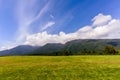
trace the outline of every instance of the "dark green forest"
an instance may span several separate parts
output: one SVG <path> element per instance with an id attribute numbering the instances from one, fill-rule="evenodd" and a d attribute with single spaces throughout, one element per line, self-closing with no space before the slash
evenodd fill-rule
<path id="1" fill-rule="evenodd" d="M 117 51 L 113 46 L 105 46 L 104 49 L 99 52 L 94 50 L 89 50 L 85 48 L 84 47 L 83 51 L 76 53 L 71 52 L 73 51 L 67 50 L 60 51 L 48 53 L 39 53 L 37 52 L 30 55 L 41 55 L 46 56 L 44 55 L 49 56 L 64 56 L 77 55 L 118 55 L 119 53 L 118 49 Z"/>

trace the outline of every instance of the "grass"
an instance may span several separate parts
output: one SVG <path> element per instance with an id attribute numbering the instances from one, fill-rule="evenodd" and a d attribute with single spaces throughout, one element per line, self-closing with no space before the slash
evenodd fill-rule
<path id="1" fill-rule="evenodd" d="M 120 79 L 120 56 L 10 56 L 6 57 L 0 57 L 0 80 L 116 80 Z"/>

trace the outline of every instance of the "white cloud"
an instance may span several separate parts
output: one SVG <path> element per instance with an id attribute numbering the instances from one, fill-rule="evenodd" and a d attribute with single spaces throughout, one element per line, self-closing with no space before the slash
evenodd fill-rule
<path id="1" fill-rule="evenodd" d="M 24 44 L 35 45 L 33 46 L 37 45 L 42 46 L 48 43 L 63 43 L 63 44 L 67 42 L 68 41 L 70 41 L 76 39 L 100 39 L 105 38 L 103 39 L 107 38 L 105 39 L 110 38 L 120 38 L 120 33 L 119 35 L 120 29 L 120 20 L 112 19 L 110 15 L 107 15 L 99 14 L 93 19 L 93 23 L 94 25 L 86 26 L 82 28 L 81 27 L 78 31 L 71 33 L 65 34 L 67 33 L 61 32 L 58 34 L 49 34 L 45 31 L 40 33 L 29 35 L 28 35 Z M 92 26 L 96 25 L 96 27 L 94 27 Z M 100 19 L 100 23 L 99 21 Z"/>
<path id="2" fill-rule="evenodd" d="M 26 38 L 25 42 L 22 44 L 31 45 L 36 46 L 34 45 L 42 46 L 48 43 L 63 43 L 63 44 L 67 42 L 68 41 L 74 40 L 77 39 L 114 39 L 119 38 L 120 40 L 120 20 L 116 19 L 111 19 L 113 18 L 109 15 L 98 14 L 96 17 L 97 18 L 91 19 L 93 20 L 93 24 L 88 26 L 85 26 L 79 29 L 75 32 L 71 33 L 67 33 L 66 35 L 66 33 L 61 31 L 61 32 L 58 33 L 60 34 L 48 34 L 47 31 L 42 32 L 30 35 L 29 33 L 26 37 Z M 45 30 L 55 24 L 54 22 L 48 22 L 43 28 L 43 30 Z M 6 47 L 1 47 L 0 50 L 11 48 L 8 46 L 4 46 Z M 102 17 L 99 16 L 102 15 Z M 99 21 L 100 19 L 100 23 Z"/>
<path id="3" fill-rule="evenodd" d="M 16 46 L 7 46 L 9 45 L 0 47 L 0 51 L 4 50 L 8 50 L 14 48 Z"/>
<path id="4" fill-rule="evenodd" d="M 46 31 L 41 33 L 30 35 L 28 36 L 26 40 L 25 44 L 36 45 L 40 45 L 41 46 L 46 44 L 47 43 L 64 43 L 68 40 L 72 39 L 72 35 L 71 37 L 72 34 L 65 34 L 64 32 L 60 32 L 57 36 L 57 34 L 51 35 L 53 34 L 48 34 Z M 74 36 L 74 35 L 73 34 L 73 36 Z"/>
<path id="5" fill-rule="evenodd" d="M 44 24 L 46 25 L 41 28 L 42 31 L 47 29 L 47 28 L 51 27 L 56 23 L 52 21 L 48 22 L 47 24 Z"/>
<path id="6" fill-rule="evenodd" d="M 94 20 L 93 25 L 96 26 L 100 26 L 105 24 L 113 18 L 109 15 L 104 15 L 100 13 L 101 14 L 99 14 L 92 19 L 93 22 Z"/>
<path id="7" fill-rule="evenodd" d="M 7 43 L 7 44 L 2 46 L 1 48 L 0 46 L 0 51 L 4 50 L 8 50 L 13 48 L 17 46 L 17 44 L 16 43 L 8 42 Z"/>
<path id="8" fill-rule="evenodd" d="M 0 51 L 5 50 L 9 49 L 7 48 L 9 47 L 3 46 L 1 48 L 0 46 Z"/>

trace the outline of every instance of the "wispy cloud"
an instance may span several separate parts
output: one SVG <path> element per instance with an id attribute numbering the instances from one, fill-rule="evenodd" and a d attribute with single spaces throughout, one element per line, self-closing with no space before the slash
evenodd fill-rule
<path id="1" fill-rule="evenodd" d="M 42 27 L 41 30 L 43 31 L 51 27 L 56 23 L 52 21 L 51 21 L 49 22 Z"/>
<path id="2" fill-rule="evenodd" d="M 34 15 L 35 14 L 30 14 L 31 12 L 32 11 L 28 12 L 25 11 L 36 4 L 35 3 L 36 0 L 29 0 L 31 1 L 27 0 L 21 0 L 17 2 L 19 3 L 18 4 L 16 9 L 17 15 L 16 15 L 18 19 L 18 34 L 17 32 L 18 36 L 17 41 L 20 41 L 26 37 L 29 33 L 29 24 L 28 24 L 30 20 L 31 20 Z M 29 5 L 28 3 L 29 1 Z M 29 15 L 27 14 L 29 13 Z"/>
<path id="3" fill-rule="evenodd" d="M 54 18 L 54 17 L 51 13 L 50 16 L 53 20 Z"/>
<path id="4" fill-rule="evenodd" d="M 32 19 L 29 23 L 31 24 L 31 23 L 36 21 L 36 20 L 40 19 L 42 15 L 46 12 L 47 12 L 48 8 L 49 9 L 51 2 L 50 0 L 49 0 L 39 12 L 37 16 Z"/>
<path id="5" fill-rule="evenodd" d="M 43 6 L 45 7 L 42 7 L 38 13 L 37 12 L 37 16 L 36 14 L 32 8 L 37 4 L 37 0 L 20 0 L 18 3 L 17 12 L 18 22 L 19 24 L 18 31 L 17 35 L 18 34 L 17 42 L 18 40 L 18 42 L 23 40 L 23 38 L 24 40 L 26 36 L 30 34 L 30 28 L 31 24 L 35 22 L 39 19 L 40 19 L 43 14 L 44 16 L 44 14 L 48 9 L 50 4 L 50 0 Z M 48 25 L 44 26 L 44 28 L 42 29 L 44 29 L 51 26 L 51 25 L 49 22 Z M 29 1 L 29 5 L 28 3 Z"/>

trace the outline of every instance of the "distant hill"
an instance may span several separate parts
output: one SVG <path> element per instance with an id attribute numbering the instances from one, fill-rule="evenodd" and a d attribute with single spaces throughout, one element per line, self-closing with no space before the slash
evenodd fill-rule
<path id="1" fill-rule="evenodd" d="M 43 46 L 36 46 L 24 45 L 18 46 L 12 49 L 8 50 L 0 51 L 0 56 L 13 55 L 46 55 L 54 53 L 56 53 L 64 51 L 69 51 L 74 54 L 78 54 L 77 53 L 81 54 L 86 51 L 88 52 L 92 52 L 101 53 L 105 47 L 105 46 L 109 46 L 109 45 L 114 47 L 115 49 L 120 50 L 120 39 L 78 39 L 80 40 L 76 40 L 70 41 L 64 44 L 56 43 L 58 44 L 54 43 L 49 44 L 51 43 L 49 43 Z"/>
<path id="2" fill-rule="evenodd" d="M 18 46 L 9 50 L 0 51 L 0 56 L 4 56 L 8 55 L 6 56 L 15 55 L 13 56 L 18 55 L 25 55 L 29 54 L 34 51 L 34 50 L 38 48 L 37 46 L 35 47 L 28 45 L 21 45 L 19 46 Z"/>
<path id="3" fill-rule="evenodd" d="M 59 43 L 58 44 L 54 43 L 49 44 L 51 43 L 49 43 L 45 45 L 36 49 L 33 53 L 34 54 L 44 54 L 42 55 L 51 53 L 56 52 L 63 51 L 64 49 L 64 45 Z"/>

